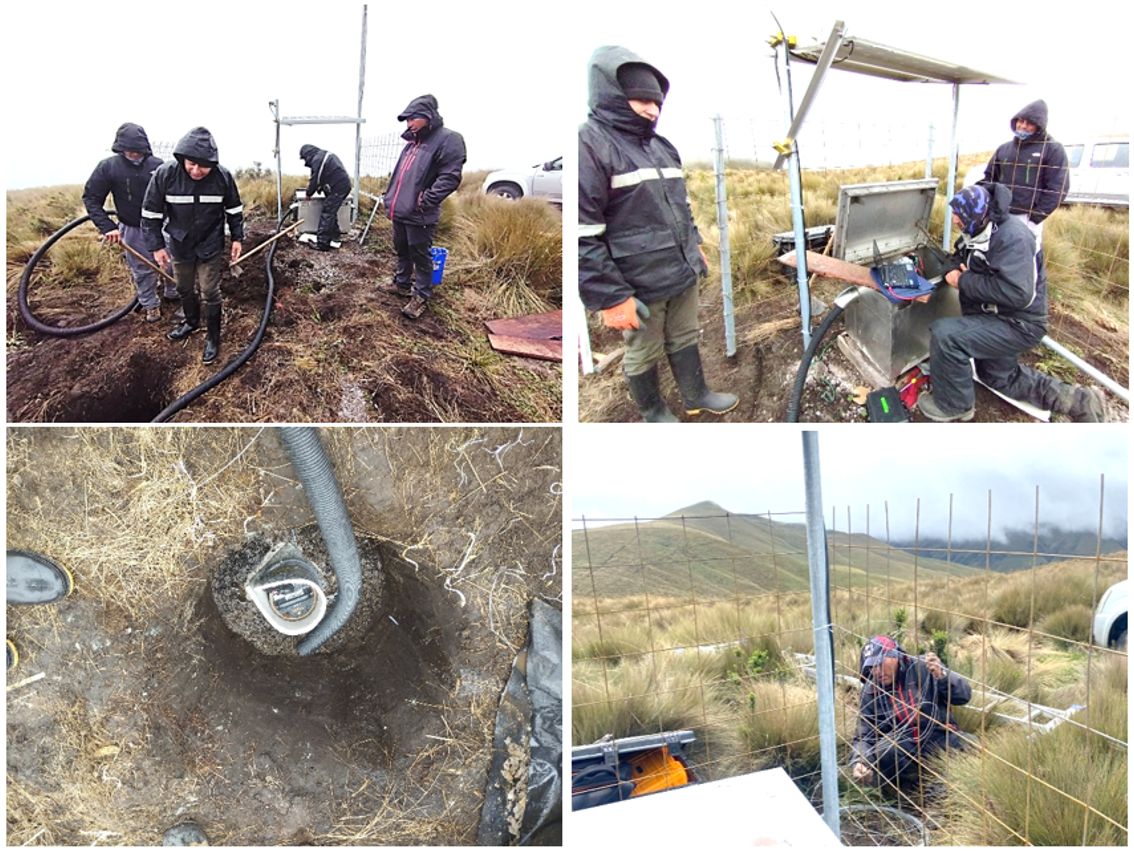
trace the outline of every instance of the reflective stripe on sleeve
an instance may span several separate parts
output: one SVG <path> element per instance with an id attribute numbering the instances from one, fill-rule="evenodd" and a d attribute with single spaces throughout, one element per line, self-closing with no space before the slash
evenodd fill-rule
<path id="1" fill-rule="evenodd" d="M 682 168 L 667 167 L 660 170 L 653 168 L 643 168 L 632 172 L 611 176 L 611 189 L 623 188 L 639 184 L 646 180 L 668 179 L 683 178 Z"/>
<path id="2" fill-rule="evenodd" d="M 243 209 L 243 205 L 239 205 L 232 208 L 226 208 L 225 212 L 230 215 L 233 215 L 237 213 L 241 213 Z"/>
<path id="3" fill-rule="evenodd" d="M 606 228 L 606 224 L 580 224 L 578 227 L 578 237 L 594 237 L 599 236 L 605 232 Z"/>
<path id="4" fill-rule="evenodd" d="M 143 208 L 142 213 L 142 218 L 159 219 L 165 218 L 163 213 L 151 211 Z"/>

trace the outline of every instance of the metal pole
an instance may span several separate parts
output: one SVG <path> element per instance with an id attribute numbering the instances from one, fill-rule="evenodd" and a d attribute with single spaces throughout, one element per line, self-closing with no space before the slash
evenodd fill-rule
<path id="1" fill-rule="evenodd" d="M 956 180 L 958 155 L 957 148 L 957 136 L 959 111 L 960 83 L 953 83 L 953 113 L 949 152 L 949 165 L 946 189 L 946 202 L 952 197 Z M 944 222 L 942 249 L 949 251 L 951 247 L 952 218 L 947 207 Z"/>
<path id="2" fill-rule="evenodd" d="M 273 114 L 275 125 L 275 144 L 274 153 L 276 157 L 277 171 L 277 221 L 282 220 L 282 163 L 280 145 L 280 133 L 279 100 L 269 101 L 269 106 Z"/>
<path id="3" fill-rule="evenodd" d="M 578 341 L 580 354 L 582 374 L 587 375 L 594 373 L 594 361 L 589 336 L 589 328 L 587 322 L 586 310 L 580 298 L 576 295 L 572 298 L 578 307 L 577 314 L 579 321 Z"/>
<path id="4" fill-rule="evenodd" d="M 361 132 L 363 100 L 365 76 L 366 58 L 367 24 L 367 5 L 363 4 L 360 61 L 360 66 L 356 131 L 354 189 L 353 196 L 352 224 L 357 220 L 359 212 L 360 190 Z"/>
<path id="5" fill-rule="evenodd" d="M 836 744 L 833 642 L 829 603 L 829 572 L 826 535 L 822 509 L 821 482 L 817 431 L 803 431 L 802 436 L 806 502 L 807 540 L 817 684 L 823 818 L 837 839 L 841 838 Z"/>
<path id="6" fill-rule="evenodd" d="M 928 142 L 926 163 L 925 172 L 925 178 L 928 179 L 932 177 L 932 170 L 934 143 L 934 135 L 935 129 L 934 125 L 931 121 L 928 128 Z"/>
<path id="7" fill-rule="evenodd" d="M 1040 341 L 1042 345 L 1065 358 L 1078 368 L 1106 387 L 1123 400 L 1128 403 L 1130 402 L 1130 391 L 1069 350 L 1064 347 L 1050 337 L 1045 335 Z"/>
<path id="8" fill-rule="evenodd" d="M 796 274 L 799 293 L 801 322 L 804 350 L 808 347 L 810 342 L 811 320 L 809 286 L 806 265 L 806 248 L 801 177 L 798 150 L 795 138 L 790 137 L 778 144 L 777 148 L 781 155 L 787 156 L 794 237 L 797 261 Z M 784 54 L 785 84 L 784 98 L 789 129 L 794 125 L 793 108 L 790 81 L 790 51 L 786 34 L 781 33 Z"/>
<path id="9" fill-rule="evenodd" d="M 721 286 L 726 340 L 726 357 L 733 357 L 736 353 L 736 341 L 728 222 L 722 118 L 719 114 L 713 118 L 716 138 L 715 161 L 717 212 L 720 243 Z"/>

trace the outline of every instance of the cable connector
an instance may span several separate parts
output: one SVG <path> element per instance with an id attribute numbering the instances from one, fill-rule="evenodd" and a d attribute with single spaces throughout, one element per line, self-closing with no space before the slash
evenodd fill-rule
<path id="1" fill-rule="evenodd" d="M 787 36 L 786 38 L 782 32 L 777 32 L 768 39 L 768 44 L 775 49 L 786 41 L 787 45 L 789 49 L 797 47 L 798 41 L 797 36 Z"/>
<path id="2" fill-rule="evenodd" d="M 786 138 L 782 140 L 772 142 L 772 148 L 782 155 L 788 156 L 793 152 L 795 142 L 793 138 Z"/>

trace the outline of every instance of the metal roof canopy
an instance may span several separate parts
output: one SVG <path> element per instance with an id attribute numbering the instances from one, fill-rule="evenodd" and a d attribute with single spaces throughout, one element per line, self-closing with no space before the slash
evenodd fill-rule
<path id="1" fill-rule="evenodd" d="M 953 116 L 950 141 L 948 188 L 955 185 L 957 165 L 956 145 L 960 90 L 961 84 L 1015 84 L 1017 82 L 949 62 L 928 57 L 861 38 L 846 36 L 844 22 L 836 21 L 827 41 L 804 47 L 787 48 L 793 58 L 818 66 L 799 107 L 792 120 L 789 136 L 792 141 L 796 138 L 827 71 L 834 68 L 902 82 L 938 83 L 953 85 Z M 946 216 L 943 240 L 944 249 L 950 248 L 952 223 Z M 780 153 L 775 164 L 775 169 L 781 168 L 786 156 Z"/>

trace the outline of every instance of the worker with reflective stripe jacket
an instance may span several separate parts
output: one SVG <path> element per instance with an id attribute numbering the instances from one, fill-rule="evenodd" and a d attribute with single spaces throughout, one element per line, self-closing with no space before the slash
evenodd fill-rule
<path id="1" fill-rule="evenodd" d="M 243 207 L 235 179 L 227 169 L 219 165 L 217 147 L 211 133 L 205 127 L 195 127 L 177 143 L 174 152 L 175 162 L 165 163 L 156 170 L 147 189 L 142 214 L 148 248 L 160 263 L 169 257 L 162 243 L 163 222 L 170 239 L 173 267 L 185 317 L 183 322 L 166 335 L 171 340 L 181 340 L 199 329 L 201 312 L 197 289 L 204 298 L 207 333 L 203 361 L 210 364 L 219 355 L 221 316 L 221 275 L 226 266 L 223 250 L 225 221 L 233 238 L 229 256 L 234 263 L 242 254 L 243 226 Z"/>
<path id="2" fill-rule="evenodd" d="M 387 215 L 392 221 L 397 264 L 393 282 L 383 290 L 411 299 L 401 310 L 405 316 L 415 320 L 422 315 L 432 294 L 432 241 L 443 201 L 459 187 L 466 158 L 466 148 L 462 135 L 445 127 L 435 96 L 427 94 L 413 99 L 396 119 L 408 123 L 402 137 L 407 142 L 400 155 L 384 194 Z"/>
<path id="3" fill-rule="evenodd" d="M 321 251 L 332 250 L 331 242 L 341 236 L 338 227 L 338 214 L 340 207 L 352 190 L 352 180 L 337 155 L 308 144 L 301 147 L 299 155 L 311 172 L 309 183 L 306 189 L 306 197 L 311 198 L 316 192 L 324 192 L 324 197 L 317 229 L 317 240 L 313 247 Z"/>
<path id="4" fill-rule="evenodd" d="M 579 293 L 587 309 L 600 312 L 605 326 L 623 331 L 626 346 L 622 368 L 635 402 L 645 422 L 678 422 L 660 392 L 658 362 L 667 355 L 688 414 L 725 413 L 738 405 L 735 395 L 710 392 L 705 382 L 699 353 L 698 280 L 709 271 L 689 204 L 680 157 L 671 142 L 656 134 L 656 124 L 670 84 L 662 73 L 625 48 L 607 45 L 594 51 L 589 66 L 589 118 L 579 129 Z"/>
<path id="5" fill-rule="evenodd" d="M 852 742 L 850 762 L 853 780 L 862 783 L 888 782 L 895 785 L 917 781 L 921 759 L 945 748 L 963 748 L 951 707 L 968 703 L 972 696 L 971 687 L 964 678 L 945 669 L 937 655 L 928 651 L 923 659 L 908 655 L 890 636 L 877 635 L 866 642 L 860 654 L 860 678 L 862 682 L 856 731 Z"/>
<path id="6" fill-rule="evenodd" d="M 145 129 L 135 123 L 123 123 L 117 130 L 111 149 L 114 155 L 99 162 L 85 185 L 82 198 L 85 209 L 105 240 L 112 245 L 121 242 L 143 255 L 147 253 L 141 222 L 141 213 L 144 196 L 153 172 L 162 164 L 162 160 L 153 154 Z M 138 299 L 146 322 L 158 322 L 161 317 L 157 272 L 129 251 L 124 256 L 133 276 Z M 108 214 L 104 206 L 108 194 L 113 196 L 117 224 Z M 178 298 L 167 278 L 164 295 L 168 299 Z"/>

